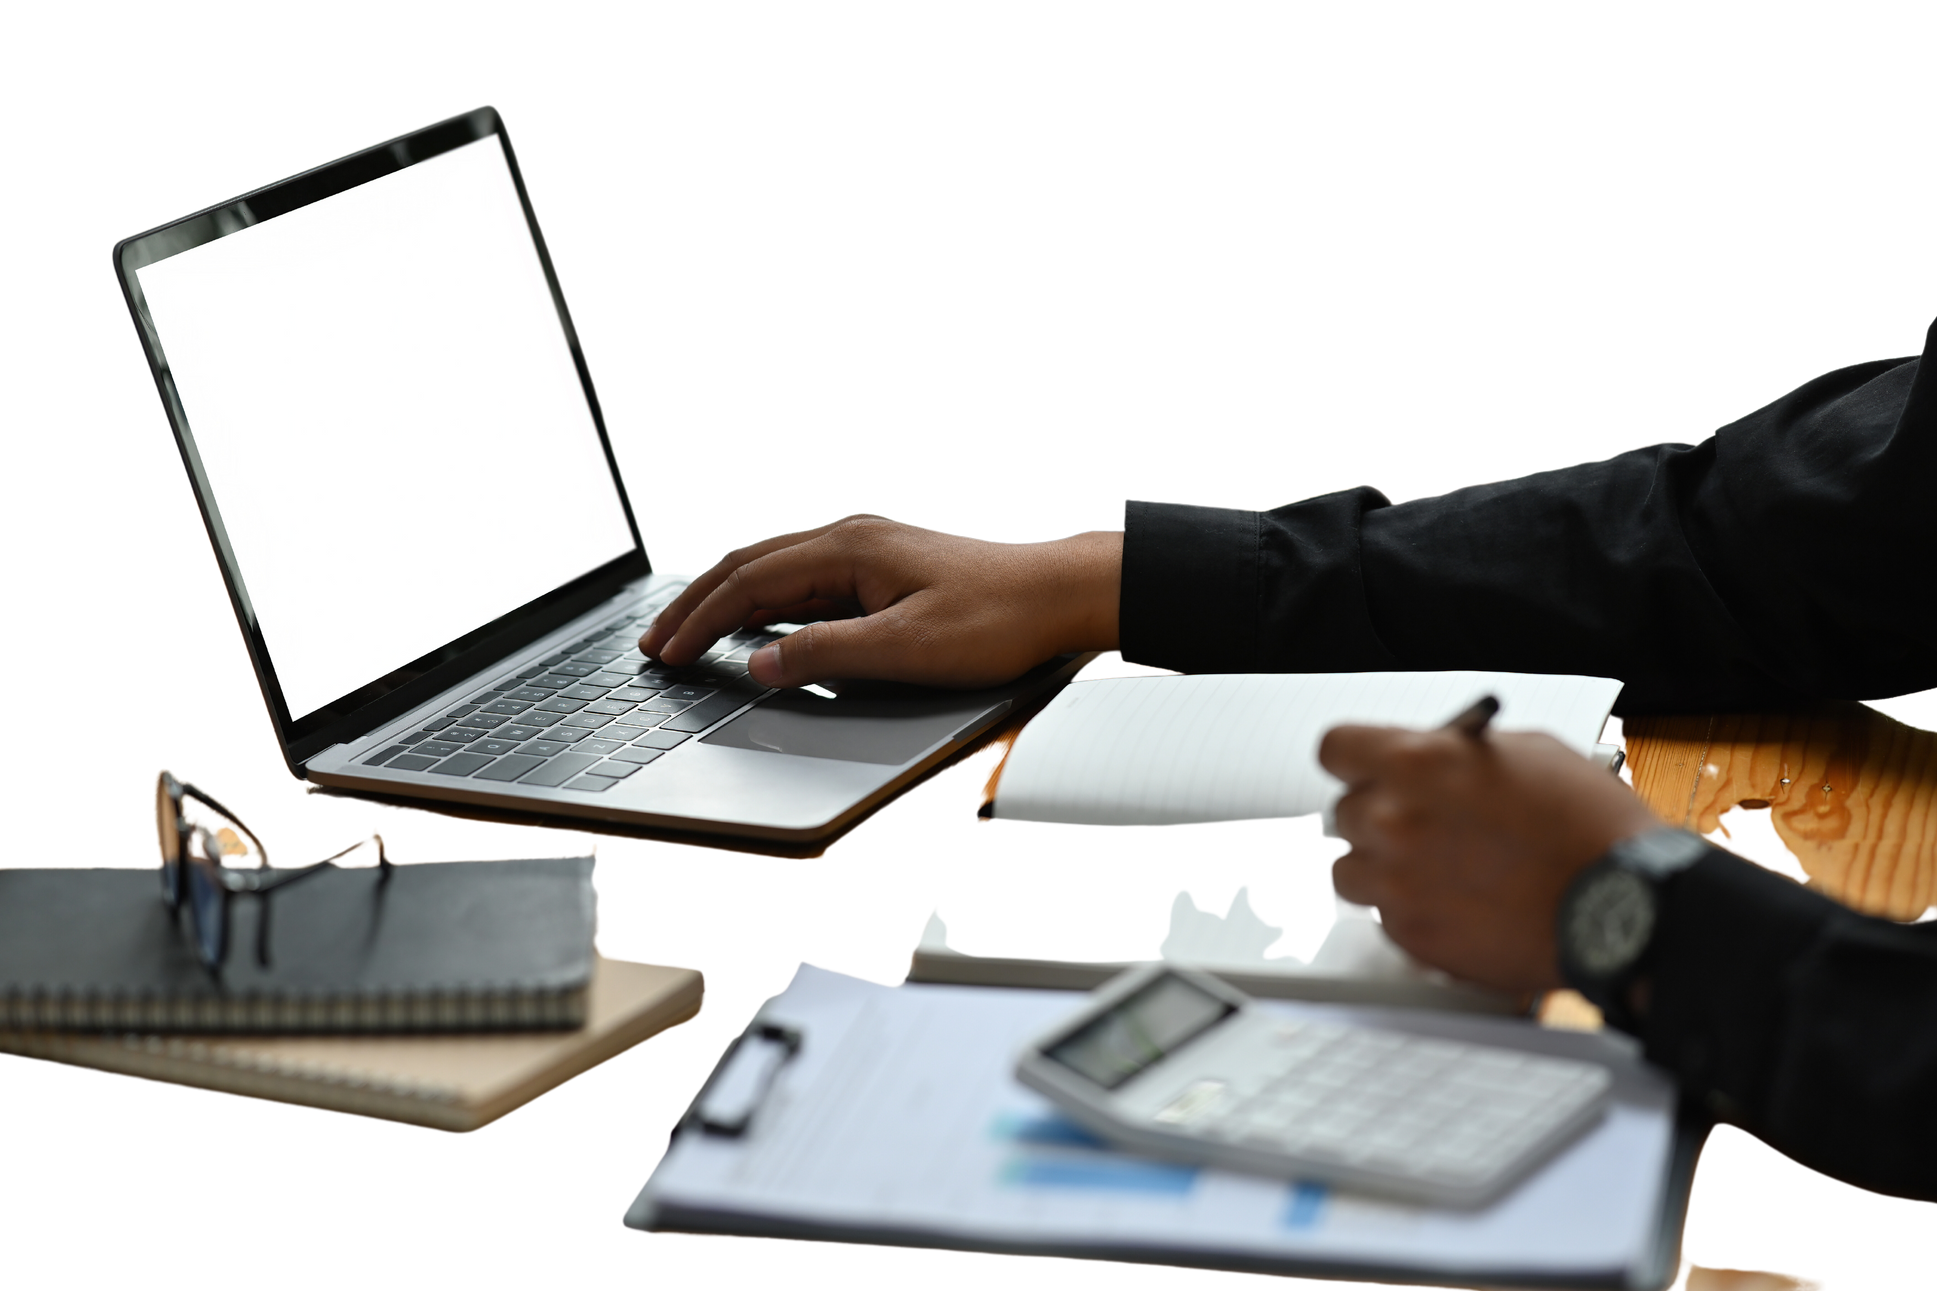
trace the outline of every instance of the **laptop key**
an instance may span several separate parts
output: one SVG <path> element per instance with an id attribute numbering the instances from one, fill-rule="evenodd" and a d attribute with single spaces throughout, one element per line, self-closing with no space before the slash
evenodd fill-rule
<path id="1" fill-rule="evenodd" d="M 518 745 L 519 741 L 496 738 L 486 738 L 474 742 L 464 747 L 466 752 L 496 756 L 511 753 Z"/>
<path id="2" fill-rule="evenodd" d="M 414 744 L 433 736 L 433 732 L 426 730 L 422 730 L 399 737 L 404 744 Z"/>
<path id="3" fill-rule="evenodd" d="M 518 724 L 510 724 L 497 728 L 494 734 L 498 738 L 516 741 L 522 741 L 538 738 L 543 729 L 520 718 Z"/>
<path id="4" fill-rule="evenodd" d="M 624 739 L 600 738 L 586 738 L 573 746 L 575 752 L 593 753 L 603 755 L 610 755 L 626 746 Z"/>
<path id="5" fill-rule="evenodd" d="M 525 686 L 506 694 L 505 699 L 520 701 L 539 702 L 551 697 L 554 692 L 550 690 Z"/>
<path id="6" fill-rule="evenodd" d="M 523 745 L 516 751 L 521 755 L 528 755 L 541 759 L 548 758 L 566 750 L 570 746 L 566 742 L 545 740 L 534 740 Z"/>
<path id="7" fill-rule="evenodd" d="M 649 748 L 661 750 L 671 750 L 690 737 L 685 734 L 660 729 L 648 731 L 633 741 L 634 748 Z"/>
<path id="8" fill-rule="evenodd" d="M 562 787 L 589 792 L 602 792 L 610 788 L 616 781 L 609 778 L 591 775 L 589 773 L 581 776 Z"/>
<path id="9" fill-rule="evenodd" d="M 481 780 L 510 781 L 517 779 L 545 761 L 543 757 L 520 754 L 513 754 L 499 758 L 488 767 L 476 774 L 473 778 Z"/>
<path id="10" fill-rule="evenodd" d="M 567 727 L 561 724 L 552 728 L 545 733 L 545 740 L 569 744 L 585 738 L 590 735 L 590 731 L 582 728 Z"/>
<path id="11" fill-rule="evenodd" d="M 548 713 L 563 714 L 575 713 L 586 707 L 586 701 L 559 696 L 555 696 L 545 702 L 537 706 L 535 711 Z"/>
<path id="12" fill-rule="evenodd" d="M 604 665 L 619 657 L 623 651 L 599 648 L 593 648 L 580 651 L 574 657 L 575 661 L 597 665 Z"/>
<path id="13" fill-rule="evenodd" d="M 448 758 L 431 769 L 433 774 L 467 777 L 490 763 L 494 759 L 481 754 L 464 752 Z"/>
<path id="14" fill-rule="evenodd" d="M 455 724 L 456 718 L 446 716 L 427 722 L 423 729 L 429 732 L 438 732 Z"/>
<path id="15" fill-rule="evenodd" d="M 561 714 L 534 709 L 520 716 L 517 724 L 527 727 L 550 727 L 560 720 Z"/>
<path id="16" fill-rule="evenodd" d="M 632 679 L 632 675 L 611 671 L 602 671 L 586 677 L 584 684 L 598 686 L 608 689 L 628 684 Z"/>
<path id="17" fill-rule="evenodd" d="M 570 658 L 570 651 L 553 654 L 541 662 L 541 667 L 549 669 Z"/>
<path id="18" fill-rule="evenodd" d="M 407 751 L 408 745 L 398 744 L 389 747 L 363 760 L 364 765 L 382 765 L 390 758 L 396 755 Z"/>
<path id="19" fill-rule="evenodd" d="M 619 716 L 629 713 L 635 708 L 637 704 L 609 698 L 589 705 L 584 711 L 611 716 Z"/>
<path id="20" fill-rule="evenodd" d="M 527 687 L 543 689 L 549 691 L 556 691 L 577 683 L 577 678 L 560 676 L 549 674 L 527 680 Z"/>
<path id="21" fill-rule="evenodd" d="M 536 785 L 543 787 L 557 787 L 600 760 L 597 756 L 580 754 L 574 752 L 556 756 L 540 767 L 521 778 L 520 783 Z"/>
<path id="22" fill-rule="evenodd" d="M 545 670 L 544 665 L 538 665 L 521 671 L 518 675 L 519 679 L 526 680 L 541 675 Z"/>
<path id="23" fill-rule="evenodd" d="M 403 754 L 392 759 L 386 764 L 387 768 L 398 770 L 421 771 L 436 765 L 439 758 L 414 754 Z"/>
<path id="24" fill-rule="evenodd" d="M 432 741 L 426 741 L 414 747 L 413 753 L 435 758 L 443 758 L 453 755 L 462 751 L 462 745 Z"/>
<path id="25" fill-rule="evenodd" d="M 659 695 L 647 701 L 641 706 L 643 710 L 668 714 L 676 714 L 691 706 L 691 701 L 683 701 L 670 698 L 666 695 Z"/>
<path id="26" fill-rule="evenodd" d="M 668 688 L 661 697 L 696 702 L 709 698 L 716 693 L 713 689 L 688 685 L 681 685 Z"/>
<path id="27" fill-rule="evenodd" d="M 461 718 L 477 711 L 481 705 L 466 703 L 458 706 L 448 711 L 445 716 L 455 719 Z"/>
<path id="28" fill-rule="evenodd" d="M 570 662 L 566 662 L 552 666 L 552 672 L 556 674 L 577 677 L 585 677 L 599 670 L 595 665 Z"/>
<path id="29" fill-rule="evenodd" d="M 629 747 L 612 752 L 609 757 L 615 760 L 620 760 L 645 765 L 663 755 L 663 750 L 637 747 Z"/>
<path id="30" fill-rule="evenodd" d="M 509 716 L 487 712 L 477 712 L 463 719 L 462 726 L 486 729 L 492 729 L 511 720 Z"/>
<path id="31" fill-rule="evenodd" d="M 571 727 L 594 729 L 608 724 L 611 720 L 610 716 L 589 712 L 583 712 L 563 718 L 559 725 L 559 729 Z"/>
<path id="32" fill-rule="evenodd" d="M 484 709 L 485 713 L 512 716 L 524 712 L 532 706 L 531 702 L 504 698 L 487 705 Z"/>
<path id="33" fill-rule="evenodd" d="M 568 698 L 586 701 L 604 698 L 609 687 L 584 683 L 579 683 L 556 693 Z"/>
<path id="34" fill-rule="evenodd" d="M 632 703 L 638 703 L 654 697 L 660 693 L 659 688 L 646 687 L 634 683 L 612 691 L 609 697 L 614 700 Z"/>
<path id="35" fill-rule="evenodd" d="M 627 760 L 606 760 L 588 769 L 584 774 L 603 776 L 614 779 L 620 779 L 629 776 L 638 770 L 640 764 Z"/>

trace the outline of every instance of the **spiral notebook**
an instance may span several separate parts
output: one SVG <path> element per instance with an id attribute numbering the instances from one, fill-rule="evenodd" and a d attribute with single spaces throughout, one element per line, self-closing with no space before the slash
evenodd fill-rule
<path id="1" fill-rule="evenodd" d="M 264 897 L 244 896 L 231 902 L 231 950 L 218 973 L 204 969 L 190 949 L 178 916 L 164 904 L 153 869 L 0 869 L 0 1028 L 177 1032 L 381 1032 L 571 1028 L 583 1024 L 594 963 L 592 857 L 327 869 Z M 269 965 L 256 962 L 257 932 L 267 909 Z"/>
<path id="2" fill-rule="evenodd" d="M 461 1132 L 478 1128 L 652 1036 L 696 1015 L 704 993 L 701 975 L 693 970 L 599 959 L 595 963 L 584 1026 L 570 1030 L 513 1033 L 361 1036 L 149 1035 L 0 1030 L 0 1052 L 184 1085 Z"/>

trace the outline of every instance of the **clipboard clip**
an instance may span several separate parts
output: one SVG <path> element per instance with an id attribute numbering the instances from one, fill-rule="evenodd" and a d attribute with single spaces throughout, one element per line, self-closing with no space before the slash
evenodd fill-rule
<path id="1" fill-rule="evenodd" d="M 799 1053 L 804 1038 L 798 1029 L 780 1024 L 756 1022 L 732 1042 L 679 1124 L 674 1135 L 690 1127 L 720 1137 L 739 1137 L 745 1134 L 753 1118 L 771 1090 L 781 1069 Z"/>

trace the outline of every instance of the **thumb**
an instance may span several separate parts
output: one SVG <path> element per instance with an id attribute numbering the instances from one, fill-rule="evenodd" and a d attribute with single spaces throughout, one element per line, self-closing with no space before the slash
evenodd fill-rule
<path id="1" fill-rule="evenodd" d="M 748 660 L 749 675 L 760 685 L 771 687 L 794 687 L 832 679 L 849 678 L 901 679 L 909 661 L 906 646 L 886 612 L 854 618 L 823 621 L 805 627 L 756 651 Z"/>
<path id="2" fill-rule="evenodd" d="M 1376 906 L 1383 894 L 1372 859 L 1362 851 L 1356 849 L 1335 862 L 1332 871 L 1335 893 L 1346 901 L 1359 905 Z"/>

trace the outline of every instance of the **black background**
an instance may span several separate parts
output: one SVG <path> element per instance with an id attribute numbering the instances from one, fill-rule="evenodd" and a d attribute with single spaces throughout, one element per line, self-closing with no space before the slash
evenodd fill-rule
<path id="1" fill-rule="evenodd" d="M 109 238 L 448 110 L 494 98 L 511 121 L 661 567 L 701 566 L 735 542 L 861 507 L 1009 540 L 1115 525 L 1123 495 L 1258 505 L 1357 480 L 1405 497 L 1663 438 L 1692 438 L 1830 364 L 1915 349 L 1934 297 L 1911 236 L 1928 209 L 1897 188 L 1887 135 L 1860 154 L 1871 180 L 1852 189 L 1825 160 L 1854 150 L 1841 126 L 1722 108 L 1695 126 L 1482 93 L 1401 107 L 1366 91 L 1327 106 L 1250 67 L 1221 76 L 1035 68 L 826 72 L 767 79 L 720 47 L 668 48 L 568 71 L 539 42 L 527 53 L 467 60 L 407 49 L 352 72 L 258 67 L 244 93 L 222 83 L 92 87 L 90 124 L 47 125 L 35 147 L 48 201 L 35 232 L 33 364 L 14 378 L 51 394 L 19 445 L 16 580 L 92 710 L 17 755 L 37 859 L 147 860 L 146 777 L 162 761 L 225 794 L 287 858 L 318 854 L 363 832 L 378 811 L 302 800 L 278 765 L 104 259 Z M 402 1247 L 443 1266 L 490 1259 L 707 1279 L 1001 1275 L 1061 1286 L 1181 1275 L 770 1244 L 646 1241 L 618 1230 L 618 1215 L 720 1044 L 801 957 L 893 980 L 931 901 L 941 901 L 962 947 L 1090 956 L 1149 953 L 1177 884 L 1218 906 L 1245 877 L 1299 949 L 1324 930 L 1323 848 L 1307 824 L 1155 836 L 974 828 L 974 767 L 895 806 L 818 865 L 782 865 L 614 842 L 603 850 L 604 944 L 616 953 L 703 964 L 712 987 L 705 1017 L 466 1141 L 14 1063 L 0 1063 L 13 1231 L 103 1253 L 189 1255 L 212 1222 L 228 1255 L 265 1240 L 350 1269 Z M 1689 1240 L 1696 1258 L 1848 1275 L 1902 1247 L 1919 1212 L 1837 1188 L 1724 1131 L 1708 1155 Z M 573 840 L 383 814 L 396 855 L 495 855 L 576 847 Z M 561 507 L 532 463 L 505 462 L 532 504 Z"/>

